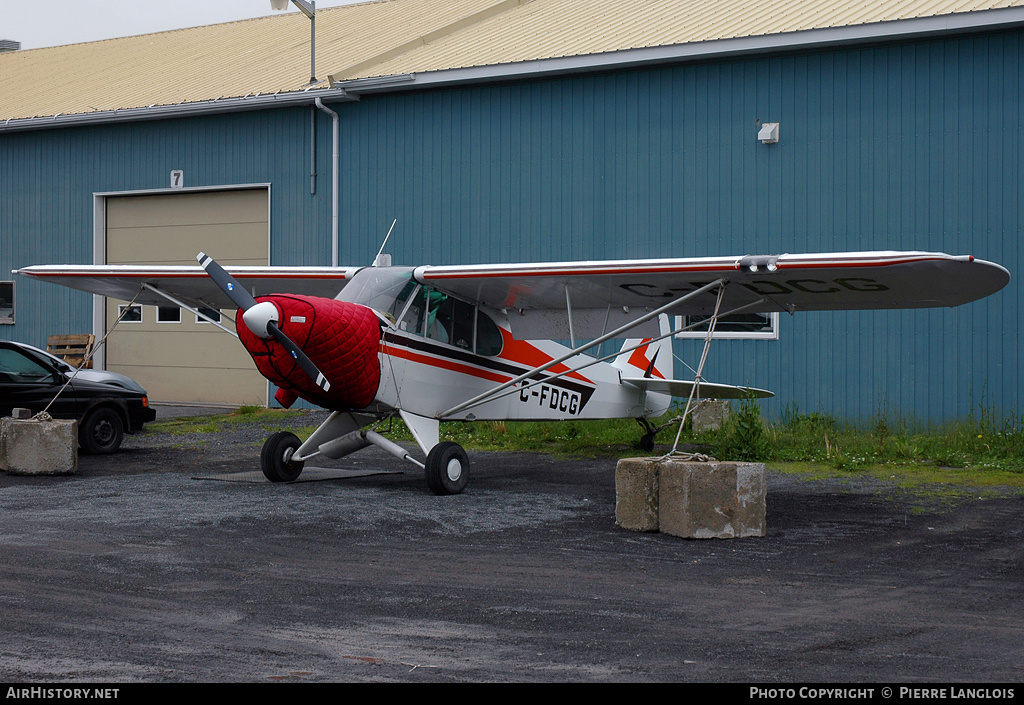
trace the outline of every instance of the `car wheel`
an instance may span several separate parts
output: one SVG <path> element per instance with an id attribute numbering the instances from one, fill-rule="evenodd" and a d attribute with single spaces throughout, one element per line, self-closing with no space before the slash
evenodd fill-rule
<path id="1" fill-rule="evenodd" d="M 116 410 L 108 407 L 101 407 L 88 413 L 82 421 L 79 427 L 79 444 L 84 451 L 91 454 L 108 454 L 117 451 L 122 442 L 124 433 L 124 424 Z"/>

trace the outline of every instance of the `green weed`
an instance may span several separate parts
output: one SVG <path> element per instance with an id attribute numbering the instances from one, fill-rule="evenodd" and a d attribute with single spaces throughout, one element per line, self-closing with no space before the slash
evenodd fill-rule
<path id="1" fill-rule="evenodd" d="M 872 474 L 905 482 L 923 482 L 983 485 L 994 484 L 1024 487 L 1024 424 L 1019 416 L 1003 417 L 991 410 L 979 410 L 965 419 L 930 428 L 883 413 L 869 423 L 857 425 L 820 413 L 801 414 L 794 404 L 787 406 L 777 423 L 765 420 L 756 401 L 743 400 L 722 430 L 695 433 L 688 423 L 680 436 L 681 450 L 697 450 L 723 460 L 751 460 L 770 463 L 773 468 L 810 468 L 814 475 Z M 638 447 L 643 430 L 632 418 L 594 421 L 575 420 L 556 422 L 479 421 L 443 423 L 440 438 L 457 442 L 468 449 L 513 452 L 541 452 L 564 456 L 627 457 L 643 453 Z M 241 422 L 258 422 L 269 429 L 288 428 L 295 411 L 257 408 L 220 416 L 165 420 L 147 425 L 147 429 L 176 435 L 211 433 Z M 398 441 L 412 442 L 413 436 L 398 418 L 384 422 L 377 430 Z M 654 454 L 667 452 L 678 427 L 671 425 L 660 432 Z M 673 408 L 665 417 L 651 421 L 657 427 L 678 416 L 681 410 Z M 308 437 L 314 427 L 293 428 L 300 438 Z"/>

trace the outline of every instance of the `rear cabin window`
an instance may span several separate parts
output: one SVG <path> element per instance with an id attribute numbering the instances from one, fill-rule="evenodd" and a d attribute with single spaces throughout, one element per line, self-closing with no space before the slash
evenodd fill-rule
<path id="1" fill-rule="evenodd" d="M 502 349 L 502 337 L 498 326 L 485 314 L 478 310 L 477 315 L 476 346 L 476 350 L 477 354 L 487 356 L 494 356 L 499 354 Z"/>

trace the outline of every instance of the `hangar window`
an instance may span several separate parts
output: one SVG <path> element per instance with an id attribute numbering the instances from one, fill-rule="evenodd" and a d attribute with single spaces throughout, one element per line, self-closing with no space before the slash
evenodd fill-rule
<path id="1" fill-rule="evenodd" d="M 169 307 L 159 306 L 157 309 L 157 315 L 156 320 L 160 323 L 181 323 L 181 309 L 175 306 Z"/>
<path id="2" fill-rule="evenodd" d="M 766 339 L 775 340 L 779 338 L 779 315 L 776 311 L 772 313 L 742 313 L 721 317 L 716 325 L 713 337 L 717 339 Z M 698 324 L 694 328 L 677 334 L 676 338 L 706 338 L 710 316 L 683 316 L 676 318 L 676 328 Z"/>
<path id="3" fill-rule="evenodd" d="M 204 308 L 200 308 L 197 310 L 208 318 L 203 318 L 197 314 L 196 319 L 196 323 L 208 323 L 211 321 L 219 323 L 221 318 L 221 314 L 219 310 Z"/>
<path id="4" fill-rule="evenodd" d="M 118 316 L 121 323 L 141 323 L 143 319 L 142 310 L 142 306 L 137 304 L 130 305 L 120 304 L 118 307 Z"/>
<path id="5" fill-rule="evenodd" d="M 0 324 L 14 324 L 14 281 L 2 281 L 0 284 Z"/>

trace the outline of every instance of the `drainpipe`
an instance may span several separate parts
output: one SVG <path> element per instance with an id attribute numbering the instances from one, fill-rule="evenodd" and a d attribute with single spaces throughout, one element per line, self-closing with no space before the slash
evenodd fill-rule
<path id="1" fill-rule="evenodd" d="M 314 100 L 317 108 L 332 116 L 333 126 L 332 144 L 333 148 L 332 161 L 332 258 L 331 263 L 333 267 L 338 267 L 339 253 L 339 134 L 339 115 L 323 105 L 322 101 L 319 97 Z"/>

